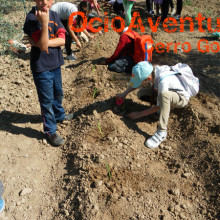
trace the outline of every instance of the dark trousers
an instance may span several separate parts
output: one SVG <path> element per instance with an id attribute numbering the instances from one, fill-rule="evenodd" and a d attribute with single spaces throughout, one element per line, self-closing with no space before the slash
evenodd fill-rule
<path id="1" fill-rule="evenodd" d="M 129 73 L 129 75 L 132 71 L 132 69 L 135 64 L 135 63 L 132 57 L 130 56 L 123 56 L 125 57 L 121 57 L 114 61 L 113 63 L 109 64 L 108 68 L 111 72 L 112 71 L 120 73 L 122 72 Z"/>
<path id="2" fill-rule="evenodd" d="M 181 0 L 177 0 L 177 15 L 181 15 L 182 8 L 183 4 L 183 1 Z"/>
<path id="3" fill-rule="evenodd" d="M 163 14 L 162 15 L 161 21 L 164 21 L 165 17 L 166 19 L 168 14 L 169 8 L 170 0 L 163 0 L 162 7 Z"/>
<path id="4" fill-rule="evenodd" d="M 66 38 L 65 43 L 65 47 L 67 55 L 70 55 L 72 52 L 71 47 L 72 43 L 72 39 L 70 35 L 67 30 L 67 24 L 68 20 L 61 20 L 62 23 L 66 30 L 65 36 Z"/>
<path id="5" fill-rule="evenodd" d="M 173 10 L 174 6 L 173 0 L 170 0 L 170 6 Z"/>
<path id="6" fill-rule="evenodd" d="M 151 11 L 153 8 L 153 0 L 146 0 L 146 5 L 147 11 Z"/>
<path id="7" fill-rule="evenodd" d="M 64 109 L 62 105 L 63 95 L 62 82 L 61 73 L 61 69 L 60 67 L 56 69 L 51 71 L 38 72 L 34 72 L 33 74 L 34 80 L 37 90 L 39 100 L 41 108 L 41 113 L 43 121 L 44 132 L 48 135 L 52 135 L 56 132 L 57 128 L 57 122 L 58 122 L 62 121 L 65 117 L 65 113 Z"/>
<path id="8" fill-rule="evenodd" d="M 124 12 L 124 9 L 123 4 L 120 4 L 116 1 L 113 6 L 113 8 L 116 13 L 123 12 Z"/>

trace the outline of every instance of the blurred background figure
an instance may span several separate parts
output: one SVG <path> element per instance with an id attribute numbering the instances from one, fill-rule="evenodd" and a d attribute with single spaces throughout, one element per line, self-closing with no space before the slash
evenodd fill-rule
<path id="1" fill-rule="evenodd" d="M 146 9 L 149 14 L 154 15 L 154 9 L 153 4 L 153 0 L 146 0 Z"/>
<path id="2" fill-rule="evenodd" d="M 180 19 L 182 10 L 183 2 L 182 0 L 177 0 L 177 8 L 176 13 L 174 17 L 177 21 L 178 20 Z"/>
<path id="3" fill-rule="evenodd" d="M 0 214 L 3 210 L 5 205 L 5 203 L 2 197 L 1 197 L 4 191 L 3 185 L 0 179 Z"/>
<path id="4" fill-rule="evenodd" d="M 135 0 L 123 0 L 123 4 L 125 12 L 125 20 L 126 26 L 127 28 L 130 24 L 132 16 L 131 15 L 131 11 Z"/>
<path id="5" fill-rule="evenodd" d="M 175 11 L 173 0 L 170 0 L 170 4 L 171 12 L 171 16 L 174 16 L 176 12 L 176 9 Z"/>

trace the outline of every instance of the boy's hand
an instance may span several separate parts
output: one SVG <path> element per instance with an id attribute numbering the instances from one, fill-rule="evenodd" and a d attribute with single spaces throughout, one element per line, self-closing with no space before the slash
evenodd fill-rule
<path id="1" fill-rule="evenodd" d="M 38 21 L 43 25 L 44 24 L 48 24 L 49 22 L 49 10 L 47 11 L 35 11 L 35 16 L 36 16 Z"/>

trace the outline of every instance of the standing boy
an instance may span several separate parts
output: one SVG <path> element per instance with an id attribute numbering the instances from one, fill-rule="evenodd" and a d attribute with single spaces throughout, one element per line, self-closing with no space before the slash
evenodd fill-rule
<path id="1" fill-rule="evenodd" d="M 158 124 L 156 133 L 145 142 L 145 145 L 150 148 L 155 148 L 159 146 L 166 138 L 167 134 L 167 126 L 171 108 L 181 108 L 187 105 L 191 94 L 189 90 L 185 88 L 179 77 L 173 72 L 180 72 L 184 69 L 186 71 L 191 72 L 191 69 L 187 65 L 183 64 L 178 64 L 172 67 L 177 71 L 173 71 L 170 67 L 166 66 L 155 66 L 155 76 L 153 71 L 153 67 L 148 61 L 143 61 L 135 65 L 132 70 L 132 77 L 130 81 L 129 86 L 123 93 L 116 95 L 116 99 L 122 98 L 123 99 L 132 91 L 141 86 L 147 81 L 145 80 L 151 80 L 151 74 L 154 82 L 154 89 L 158 91 L 157 105 L 145 110 L 138 112 L 133 112 L 128 115 L 131 119 L 137 119 L 154 113 L 160 110 L 159 122 Z"/>
<path id="2" fill-rule="evenodd" d="M 60 66 L 64 64 L 64 62 L 60 46 L 65 45 L 65 31 L 56 12 L 50 11 L 50 9 L 53 3 L 53 0 L 34 0 L 36 4 L 28 14 L 24 26 L 23 30 L 29 37 L 29 41 L 31 45 L 31 54 L 30 63 L 33 76 L 36 87 L 41 108 L 41 112 L 43 121 L 44 131 L 51 144 L 57 146 L 64 144 L 64 140 L 56 133 L 57 127 L 57 122 L 61 122 L 64 120 L 70 120 L 73 118 L 73 114 L 66 115 L 62 104 L 63 96 L 61 72 Z"/>

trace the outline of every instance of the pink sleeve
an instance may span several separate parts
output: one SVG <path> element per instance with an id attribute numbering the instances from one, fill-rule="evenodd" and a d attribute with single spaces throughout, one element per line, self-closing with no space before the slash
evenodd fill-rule
<path id="1" fill-rule="evenodd" d="M 31 35 L 33 36 L 31 36 L 33 40 L 37 43 L 39 41 L 41 34 L 41 30 L 37 30 Z"/>
<path id="2" fill-rule="evenodd" d="M 66 30 L 63 28 L 59 28 L 58 31 L 58 38 L 62 38 L 65 39 L 65 34 Z"/>

